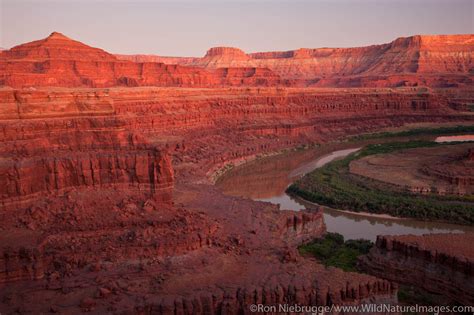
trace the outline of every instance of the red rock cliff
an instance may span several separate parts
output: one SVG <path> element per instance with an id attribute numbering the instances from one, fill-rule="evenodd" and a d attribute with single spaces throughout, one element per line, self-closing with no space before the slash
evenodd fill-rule
<path id="1" fill-rule="evenodd" d="M 211 87 L 229 85 L 260 85 L 265 86 L 279 84 L 280 80 L 278 75 L 273 74 L 268 70 L 257 71 L 249 72 L 248 68 L 231 72 L 233 77 L 225 76 L 225 71 L 218 72 L 200 68 L 151 62 L 137 62 L 118 60 L 115 56 L 100 49 L 94 48 L 68 38 L 60 33 L 52 33 L 48 38 L 17 46 L 0 54 L 0 85 L 15 87 L 52 86 L 75 87 L 144 86 L 173 86 L 196 87 Z"/>
<path id="2" fill-rule="evenodd" d="M 337 86 L 341 87 L 356 86 L 407 86 L 420 85 L 438 87 L 469 86 L 473 84 L 473 63 L 474 39 L 472 34 L 466 35 L 419 35 L 403 38 L 399 38 L 387 44 L 353 48 L 321 48 L 315 49 L 303 48 L 295 50 L 276 52 L 263 52 L 247 54 L 236 48 L 219 47 L 210 49 L 203 58 L 163 59 L 164 63 L 176 63 L 207 68 L 236 67 L 253 67 L 268 68 L 283 79 L 286 85 L 294 85 Z"/>
<path id="3" fill-rule="evenodd" d="M 392 281 L 419 287 L 431 292 L 449 297 L 452 301 L 466 305 L 472 305 L 474 301 L 474 287 L 473 283 L 474 271 L 474 252 L 471 245 L 474 240 L 474 233 L 464 233 L 462 234 L 434 234 L 419 236 L 410 235 L 400 236 L 379 236 L 375 246 L 368 255 L 363 257 L 360 261 L 360 266 L 369 273 Z"/>
<path id="4" fill-rule="evenodd" d="M 80 86 L 96 87 L 121 86 L 172 86 L 195 87 L 238 86 L 263 86 L 278 85 L 291 86 L 382 87 L 405 86 L 462 87 L 473 85 L 473 35 L 413 36 L 399 39 L 387 44 L 356 48 L 330 48 L 310 49 L 304 48 L 292 51 L 246 54 L 238 48 L 224 47 L 211 48 L 203 58 L 162 57 L 148 55 L 130 56 L 112 55 L 100 49 L 94 48 L 68 38 L 60 33 L 53 33 L 45 39 L 17 46 L 0 54 L 0 84 L 15 87 L 42 86 L 63 86 L 67 87 Z"/>
<path id="5" fill-rule="evenodd" d="M 202 165 L 191 171 L 207 171 L 228 161 L 323 139 L 369 130 L 378 126 L 415 121 L 447 119 L 456 113 L 448 107 L 447 97 L 426 92 L 403 90 L 396 91 L 348 90 L 344 94 L 334 90 L 306 89 L 188 89 L 180 90 L 160 88 L 71 90 L 67 89 L 13 90 L 5 89 L 0 91 L 1 117 L 0 149 L 5 159 L 2 165 L 2 201 L 7 202 L 24 199 L 41 192 L 51 192 L 69 187 L 106 185 L 110 184 L 161 187 L 172 183 L 169 161 L 160 153 L 167 144 L 175 160 L 184 165 L 192 161 Z M 283 141 L 272 141 L 277 136 Z M 155 146 L 159 152 L 155 154 Z"/>

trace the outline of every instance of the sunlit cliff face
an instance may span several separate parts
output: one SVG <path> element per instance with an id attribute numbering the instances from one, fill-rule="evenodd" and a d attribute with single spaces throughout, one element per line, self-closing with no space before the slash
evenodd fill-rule
<path id="1" fill-rule="evenodd" d="M 237 48 L 227 47 L 212 47 L 203 58 L 189 58 L 149 56 L 135 56 L 113 55 L 100 49 L 94 48 L 73 40 L 60 33 L 55 32 L 44 39 L 17 46 L 0 54 L 0 63 L 4 69 L 0 81 L 7 85 L 16 87 L 39 86 L 54 86 L 73 87 L 77 86 L 100 87 L 123 86 L 171 86 L 194 87 L 243 86 L 281 86 L 302 87 L 307 86 L 330 87 L 389 87 L 410 86 L 455 87 L 469 86 L 472 82 L 470 74 L 470 61 L 474 56 L 472 35 L 459 35 L 415 36 L 397 39 L 387 44 L 355 48 L 336 48 L 304 49 L 282 52 L 267 52 L 248 54 Z M 16 73 L 14 78 L 8 73 Z"/>

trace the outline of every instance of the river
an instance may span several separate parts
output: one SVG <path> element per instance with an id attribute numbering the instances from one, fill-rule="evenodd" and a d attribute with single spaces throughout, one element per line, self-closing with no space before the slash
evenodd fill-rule
<path id="1" fill-rule="evenodd" d="M 299 210 L 315 206 L 298 198 L 293 198 L 285 193 L 286 188 L 299 177 L 332 161 L 342 158 L 360 149 L 356 147 L 343 148 L 329 145 L 323 148 L 295 151 L 273 156 L 250 162 L 232 169 L 221 177 L 216 184 L 225 194 L 249 198 L 254 200 L 268 202 L 279 205 L 280 209 Z M 445 223 L 429 222 L 405 218 L 395 218 L 387 216 L 381 216 L 336 210 L 324 207 L 324 218 L 328 231 L 340 233 L 347 239 L 367 239 L 375 241 L 377 235 L 423 234 L 474 231 L 473 227 Z"/>

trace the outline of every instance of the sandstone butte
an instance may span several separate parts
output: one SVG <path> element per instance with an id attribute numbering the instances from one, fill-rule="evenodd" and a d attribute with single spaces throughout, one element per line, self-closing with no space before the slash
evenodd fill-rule
<path id="1" fill-rule="evenodd" d="M 299 146 L 336 140 L 346 136 L 414 123 L 473 122 L 473 115 L 465 110 L 474 100 L 472 85 L 472 36 L 418 37 L 398 40 L 390 44 L 350 50 L 310 50 L 306 52 L 269 53 L 249 55 L 224 48 L 211 49 L 203 59 L 186 59 L 192 66 L 120 59 L 102 50 L 90 47 L 54 32 L 48 38 L 18 46 L 2 52 L 0 60 L 0 229 L 0 313 L 76 313 L 80 312 L 133 314 L 248 313 L 251 303 L 297 303 L 303 305 L 352 305 L 367 302 L 396 302 L 398 265 L 404 261 L 392 261 L 388 276 L 377 271 L 382 261 L 377 251 L 387 250 L 380 240 L 370 262 L 375 276 L 326 268 L 314 260 L 300 257 L 296 251 L 297 245 L 324 234 L 325 226 L 321 210 L 293 212 L 270 204 L 222 195 L 212 184 L 213 175 L 228 163 L 238 163 L 261 155 Z M 305 69 L 307 75 L 296 76 L 297 60 L 317 64 L 334 55 L 356 54 L 334 69 L 342 79 L 337 82 L 354 82 L 353 76 L 380 71 L 388 75 L 380 80 L 384 87 L 398 71 L 422 85 L 434 83 L 430 87 L 373 88 L 372 76 L 359 80 L 360 88 L 321 88 L 308 86 L 308 78 L 323 74 Z M 405 50 L 415 52 L 417 69 L 405 69 L 400 59 L 407 60 Z M 473 277 L 462 263 L 447 266 L 457 274 Z M 282 67 L 261 68 L 251 64 L 271 60 Z M 231 66 L 213 69 L 211 58 Z M 472 300 L 472 291 L 462 293 L 463 301 Z M 433 88 L 441 82 L 452 85 L 450 89 Z M 438 289 L 445 280 L 430 277 Z M 450 247 L 444 240 L 440 253 Z M 472 255 L 463 258 L 472 266 Z M 457 242 L 470 239 L 463 234 Z M 448 255 L 459 258 L 459 251 Z M 393 57 L 383 61 L 384 53 Z"/>

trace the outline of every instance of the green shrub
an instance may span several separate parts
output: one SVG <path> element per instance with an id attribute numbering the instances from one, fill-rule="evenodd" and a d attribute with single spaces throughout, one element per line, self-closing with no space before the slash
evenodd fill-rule
<path id="1" fill-rule="evenodd" d="M 321 239 L 317 239 L 310 243 L 300 246 L 299 249 L 300 253 L 304 255 L 310 255 L 318 259 L 326 266 L 331 266 L 340 268 L 346 271 L 356 271 L 357 258 L 361 255 L 367 254 L 373 245 L 373 243 L 367 240 L 352 240 L 344 241 L 344 237 L 337 233 L 328 233 Z"/>

